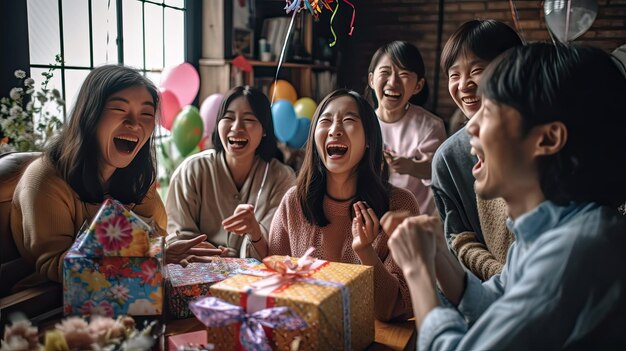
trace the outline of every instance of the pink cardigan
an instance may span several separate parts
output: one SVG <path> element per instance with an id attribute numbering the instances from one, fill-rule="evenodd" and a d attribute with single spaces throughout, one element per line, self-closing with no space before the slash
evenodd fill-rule
<path id="1" fill-rule="evenodd" d="M 302 256 L 308 248 L 312 246 L 316 248 L 312 256 L 322 259 L 327 259 L 324 249 L 326 236 L 344 235 L 343 247 L 340 262 L 356 264 L 362 263 L 352 248 L 352 234 L 351 230 L 352 220 L 349 209 L 351 205 L 349 201 L 340 202 L 332 200 L 326 196 L 323 203 L 326 216 L 331 223 L 324 227 L 320 227 L 307 222 L 296 196 L 296 187 L 292 187 L 284 196 L 276 212 L 271 225 L 269 243 L 269 255 L 279 255 Z M 381 230 L 372 245 L 381 262 L 374 267 L 374 297 L 376 318 L 383 321 L 412 315 L 412 309 L 409 290 L 401 270 L 393 260 L 387 245 L 388 236 Z M 392 187 L 389 210 L 407 210 L 413 215 L 419 214 L 418 204 L 413 194 L 406 190 Z M 385 305 L 393 308 L 381 308 Z M 389 301 L 395 302 L 389 305 Z"/>

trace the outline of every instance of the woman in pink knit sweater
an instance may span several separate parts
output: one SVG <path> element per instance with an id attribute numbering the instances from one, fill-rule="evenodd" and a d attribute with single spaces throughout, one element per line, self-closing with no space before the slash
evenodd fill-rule
<path id="1" fill-rule="evenodd" d="M 414 214 L 420 213 L 415 197 L 406 190 L 393 187 L 388 182 L 388 169 L 383 160 L 383 148 L 381 130 L 374 110 L 357 92 L 341 89 L 328 95 L 319 105 L 313 117 L 303 165 L 296 185 L 285 194 L 272 222 L 268 242 L 255 243 L 255 249 L 274 255 L 301 256 L 311 246 L 317 248 L 312 256 L 331 261 L 374 266 L 374 298 L 376 319 L 383 320 L 408 317 L 412 313 L 409 292 L 402 272 L 391 258 L 387 244 L 388 237 L 383 231 L 378 221 L 387 211 L 404 210 Z"/>

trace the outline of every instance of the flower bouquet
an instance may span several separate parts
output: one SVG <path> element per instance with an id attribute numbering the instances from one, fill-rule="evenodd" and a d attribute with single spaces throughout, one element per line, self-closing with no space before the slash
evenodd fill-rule
<path id="1" fill-rule="evenodd" d="M 20 84 L 10 90 L 9 97 L 0 97 L 0 154 L 15 151 L 41 151 L 45 145 L 63 126 L 63 111 L 65 103 L 57 89 L 49 88 L 48 85 L 53 76 L 55 65 L 46 72 L 42 73 L 44 80 L 39 91 L 35 91 L 35 79 L 27 77 L 25 72 L 17 69 L 14 74 L 16 78 L 20 80 Z M 55 59 L 57 66 L 62 64 L 61 55 L 57 55 Z"/>
<path id="2" fill-rule="evenodd" d="M 15 322 L 5 327 L 4 338 L 1 343 L 0 350 L 5 351 L 27 350 L 32 351 L 38 350 L 55 351 L 86 350 L 151 350 L 162 333 L 162 328 L 157 328 L 157 322 L 145 323 L 143 329 L 137 329 L 133 318 L 128 316 L 121 316 L 116 319 L 107 317 L 93 316 L 89 322 L 80 317 L 69 317 L 56 324 L 52 329 L 45 331 L 43 338 L 43 344 L 40 343 L 40 335 L 38 329 L 26 320 Z"/>

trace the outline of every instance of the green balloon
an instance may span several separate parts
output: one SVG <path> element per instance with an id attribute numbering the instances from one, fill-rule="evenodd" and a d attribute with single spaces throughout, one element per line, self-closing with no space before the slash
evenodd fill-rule
<path id="1" fill-rule="evenodd" d="M 182 111 L 187 111 L 191 110 L 196 112 L 195 113 L 199 114 L 200 113 L 198 108 L 192 105 L 187 105 L 182 108 Z"/>
<path id="2" fill-rule="evenodd" d="M 202 138 L 203 134 L 203 122 L 198 112 L 197 108 L 184 108 L 176 117 L 172 128 L 173 140 L 181 155 L 186 156 L 190 154 L 192 150 L 196 147 Z"/>

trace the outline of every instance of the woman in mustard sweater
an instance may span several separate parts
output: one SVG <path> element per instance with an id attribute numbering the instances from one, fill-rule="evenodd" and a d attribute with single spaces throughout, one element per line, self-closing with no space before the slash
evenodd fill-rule
<path id="1" fill-rule="evenodd" d="M 11 231 L 18 250 L 25 260 L 33 265 L 34 273 L 18 284 L 22 288 L 39 284 L 49 280 L 59 282 L 62 277 L 63 258 L 75 239 L 83 223 L 92 221 L 105 198 L 114 198 L 152 225 L 163 235 L 166 224 L 166 215 L 162 201 L 156 192 L 156 170 L 153 137 L 159 100 L 158 92 L 154 84 L 133 69 L 115 65 L 105 65 L 92 70 L 83 83 L 68 122 L 60 136 L 50 145 L 41 157 L 33 161 L 24 172 L 14 192 L 11 214 Z M 185 252 L 201 240 L 184 243 L 172 248 L 168 260 L 184 259 Z M 190 253 L 202 255 L 201 247 Z"/>

